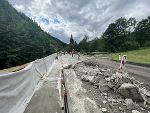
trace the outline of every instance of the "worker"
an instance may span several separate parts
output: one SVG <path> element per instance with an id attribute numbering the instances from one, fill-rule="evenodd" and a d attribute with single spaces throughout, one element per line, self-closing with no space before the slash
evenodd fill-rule
<path id="1" fill-rule="evenodd" d="M 77 52 L 78 58 L 79 61 L 80 59 L 80 54 L 81 53 Z"/>
<path id="2" fill-rule="evenodd" d="M 73 48 L 71 55 L 72 53 L 72 58 L 74 54 L 74 49 Z"/>
<path id="3" fill-rule="evenodd" d="M 127 59 L 127 55 L 123 55 L 121 59 L 119 70 L 123 70 L 125 67 L 125 66 Z"/>
<path id="4" fill-rule="evenodd" d="M 121 54 L 119 54 L 119 61 L 121 61 Z"/>

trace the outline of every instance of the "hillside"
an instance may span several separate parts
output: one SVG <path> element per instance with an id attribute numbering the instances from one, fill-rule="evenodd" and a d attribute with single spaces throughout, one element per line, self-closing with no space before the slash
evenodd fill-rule
<path id="1" fill-rule="evenodd" d="M 53 37 L 41 30 L 41 29 L 38 25 L 23 14 L 18 12 L 5 0 L 0 0 L 0 69 L 2 69 L 6 68 L 23 64 L 31 61 L 35 59 L 43 57 L 51 54 L 64 47 L 66 44 L 62 42 L 54 37 Z"/>

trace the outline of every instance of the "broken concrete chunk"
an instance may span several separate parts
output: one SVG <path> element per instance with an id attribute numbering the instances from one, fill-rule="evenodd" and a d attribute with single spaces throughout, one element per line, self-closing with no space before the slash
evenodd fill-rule
<path id="1" fill-rule="evenodd" d="M 107 112 L 107 109 L 106 108 L 102 108 L 102 112 L 105 113 Z"/>
<path id="2" fill-rule="evenodd" d="M 114 82 L 108 82 L 107 84 L 109 88 L 110 86 L 111 90 L 115 85 Z"/>
<path id="3" fill-rule="evenodd" d="M 108 102 L 105 100 L 103 100 L 103 104 L 106 104 Z"/>
<path id="4" fill-rule="evenodd" d="M 81 78 L 81 80 L 86 81 L 92 83 L 92 82 L 94 78 L 94 76 L 82 75 Z"/>
<path id="5" fill-rule="evenodd" d="M 94 85 L 98 86 L 100 78 L 97 76 L 93 78 L 91 82 L 95 84 Z"/>
<path id="6" fill-rule="evenodd" d="M 118 101 L 119 100 L 115 99 L 110 100 L 114 103 L 118 103 Z"/>
<path id="7" fill-rule="evenodd" d="M 116 78 L 121 78 L 125 75 L 120 74 L 122 73 L 116 72 L 116 73 L 112 75 Z"/>
<path id="8" fill-rule="evenodd" d="M 89 71 L 89 75 L 92 76 L 97 76 L 98 74 L 102 74 L 101 73 L 98 68 L 94 69 L 90 69 Z"/>
<path id="9" fill-rule="evenodd" d="M 134 101 L 139 102 L 143 102 L 144 100 L 140 93 L 138 92 L 138 88 L 134 85 L 129 83 L 125 83 L 121 85 L 118 92 L 125 98 L 130 98 Z"/>
<path id="10" fill-rule="evenodd" d="M 139 92 L 144 95 L 146 95 L 147 91 L 144 87 L 143 88 L 139 88 Z"/>
<path id="11" fill-rule="evenodd" d="M 128 98 L 126 99 L 125 100 L 125 104 L 126 102 L 127 109 L 131 109 L 133 106 L 133 100 L 129 98 Z"/>
<path id="12" fill-rule="evenodd" d="M 149 105 L 150 105 L 150 98 L 148 98 L 146 104 Z"/>
<path id="13" fill-rule="evenodd" d="M 100 79 L 99 82 L 100 85 L 106 85 L 107 83 L 107 81 L 103 78 L 104 79 Z"/>
<path id="14" fill-rule="evenodd" d="M 93 84 L 94 80 L 93 82 L 94 76 L 87 76 L 87 78 L 91 84 L 92 82 Z"/>
<path id="15" fill-rule="evenodd" d="M 111 72 L 107 72 L 107 71 L 102 74 L 106 77 L 110 77 L 111 76 Z"/>
<path id="16" fill-rule="evenodd" d="M 108 70 L 106 69 L 101 69 L 101 72 L 106 72 Z"/>
<path id="17" fill-rule="evenodd" d="M 82 75 L 81 78 L 82 81 L 84 81 L 88 82 L 87 75 Z"/>
<path id="18" fill-rule="evenodd" d="M 121 111 L 125 110 L 121 107 L 119 107 L 119 110 Z"/>
<path id="19" fill-rule="evenodd" d="M 64 65 L 63 69 L 64 67 L 64 69 L 68 69 L 72 67 L 71 63 L 70 65 Z"/>
<path id="20" fill-rule="evenodd" d="M 105 96 L 107 96 L 107 93 L 101 93 Z"/>
<path id="21" fill-rule="evenodd" d="M 140 112 L 136 110 L 132 110 L 132 113 L 140 113 Z"/>
<path id="22" fill-rule="evenodd" d="M 108 82 L 111 81 L 111 78 L 109 77 L 104 79 Z"/>
<path id="23" fill-rule="evenodd" d="M 149 97 L 150 97 L 150 91 L 148 91 L 147 93 L 146 91 L 146 96 Z"/>
<path id="24" fill-rule="evenodd" d="M 103 86 L 99 85 L 99 90 L 102 92 L 106 92 L 110 90 L 110 88 L 106 85 L 101 85 Z"/>
<path id="25" fill-rule="evenodd" d="M 103 91 L 101 92 L 106 91 L 110 90 L 110 89 L 107 85 L 107 83 L 105 79 L 100 79 L 99 83 L 99 87 L 100 91 Z"/>
<path id="26" fill-rule="evenodd" d="M 98 108 L 98 106 L 95 104 L 96 103 L 88 98 L 87 98 L 84 100 L 85 112 L 84 113 L 102 113 L 101 109 Z M 76 113 L 78 113 L 79 112 L 80 113 L 79 111 L 77 112 Z M 91 112 L 91 111 L 93 111 Z M 74 113 L 75 113 L 75 112 Z"/>

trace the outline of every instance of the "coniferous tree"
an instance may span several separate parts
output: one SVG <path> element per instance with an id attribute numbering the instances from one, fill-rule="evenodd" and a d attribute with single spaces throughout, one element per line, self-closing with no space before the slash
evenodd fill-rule
<path id="1" fill-rule="evenodd" d="M 71 35 L 70 40 L 70 44 L 74 44 L 74 40 L 72 34 Z"/>

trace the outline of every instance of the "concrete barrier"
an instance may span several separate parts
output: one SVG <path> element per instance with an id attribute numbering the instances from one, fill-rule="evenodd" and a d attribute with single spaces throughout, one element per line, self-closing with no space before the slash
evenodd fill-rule
<path id="1" fill-rule="evenodd" d="M 48 76 L 48 73 L 51 71 L 52 65 L 55 59 L 56 55 L 57 54 L 53 54 L 49 56 L 32 62 L 25 67 L 24 69 L 14 72 L 8 72 L 0 73 L 0 113 L 23 113 L 27 105 L 34 93 L 36 88 L 37 87 L 39 82 L 44 76 Z"/>

